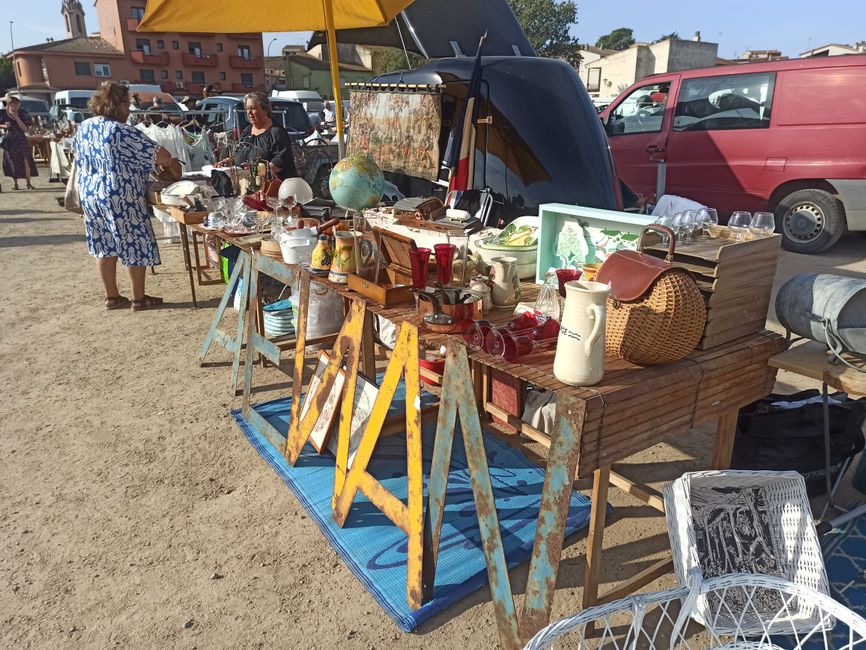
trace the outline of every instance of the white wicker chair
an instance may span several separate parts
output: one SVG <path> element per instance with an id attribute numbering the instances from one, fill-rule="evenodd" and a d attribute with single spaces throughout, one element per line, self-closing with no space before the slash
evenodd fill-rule
<path id="1" fill-rule="evenodd" d="M 732 573 L 771 574 L 826 595 L 830 588 L 803 478 L 796 472 L 721 470 L 686 473 L 664 489 L 665 509 L 675 571 L 680 585 L 685 584 L 691 571 L 698 569 L 705 580 Z M 765 620 L 779 607 L 779 598 L 769 595 L 762 599 L 759 594 L 750 614 L 741 615 L 735 622 L 717 611 L 712 626 L 717 632 L 762 632 Z M 713 607 L 709 597 L 700 597 L 694 617 L 696 621 L 709 626 L 710 611 Z M 804 630 L 812 629 L 816 622 L 807 609 L 801 609 L 798 625 Z M 728 604 L 736 609 L 737 592 L 728 592 Z M 746 513 L 752 514 L 753 519 L 739 520 Z M 763 521 L 764 529 L 760 531 L 756 521 Z"/>
<path id="2" fill-rule="evenodd" d="M 540 631 L 525 645 L 525 650 L 540 650 L 551 647 L 556 640 L 568 634 L 568 648 L 623 650 L 677 649 L 692 650 L 715 648 L 727 650 L 866 650 L 866 620 L 834 600 L 810 588 L 776 577 L 752 574 L 730 574 L 702 582 L 696 570 L 689 575 L 690 586 L 630 597 L 584 610 L 577 615 L 559 620 Z M 696 614 L 699 599 L 709 605 L 703 612 L 707 623 L 705 628 L 689 622 Z M 765 608 L 768 594 L 772 594 L 779 604 L 778 610 L 768 617 Z M 736 602 L 745 604 L 739 611 L 732 611 L 728 604 L 731 590 L 738 590 Z M 738 629 L 729 633 L 729 622 L 748 622 L 749 631 L 745 633 Z M 714 621 L 725 619 L 725 633 L 719 633 L 713 628 Z M 815 624 L 807 630 L 802 629 L 804 611 Z M 762 622 L 762 630 L 755 632 L 755 620 Z M 594 633 L 587 634 L 587 625 L 592 625 Z"/>

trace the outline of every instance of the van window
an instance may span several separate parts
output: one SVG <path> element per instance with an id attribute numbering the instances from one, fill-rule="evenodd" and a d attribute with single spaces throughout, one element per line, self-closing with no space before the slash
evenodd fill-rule
<path id="1" fill-rule="evenodd" d="M 674 131 L 696 131 L 769 128 L 775 79 L 775 73 L 750 73 L 708 77 L 684 80 L 679 95 L 673 125 Z"/>
<path id="2" fill-rule="evenodd" d="M 856 67 L 826 68 L 784 71 L 779 87 L 779 99 L 776 106 L 775 115 L 776 123 L 781 126 L 808 125 L 866 124 L 866 95 L 860 90 L 853 90 L 866 88 L 866 65 Z"/>
<path id="3" fill-rule="evenodd" d="M 609 115 L 606 127 L 608 135 L 618 135 L 638 133 L 648 133 L 661 131 L 665 108 L 667 103 L 670 87 L 670 82 L 657 82 L 634 89 Z"/>

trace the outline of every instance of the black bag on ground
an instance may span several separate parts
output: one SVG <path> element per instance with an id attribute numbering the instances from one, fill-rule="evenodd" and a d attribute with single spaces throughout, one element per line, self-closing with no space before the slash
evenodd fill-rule
<path id="1" fill-rule="evenodd" d="M 803 474 L 810 497 L 826 493 L 823 427 L 823 409 L 819 390 L 809 390 L 790 395 L 770 395 L 741 409 L 739 416 L 731 463 L 732 469 L 773 470 L 778 471 L 793 470 Z M 843 392 L 831 396 L 830 412 L 831 476 L 834 483 L 845 461 L 864 449 L 863 423 L 866 418 L 866 400 L 850 400 Z M 781 402 L 793 403 L 811 399 L 816 401 L 783 410 L 775 405 Z"/>

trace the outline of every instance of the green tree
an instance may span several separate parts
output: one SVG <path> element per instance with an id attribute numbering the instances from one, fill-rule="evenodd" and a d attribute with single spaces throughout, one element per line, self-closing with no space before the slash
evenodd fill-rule
<path id="1" fill-rule="evenodd" d="M 16 82 L 11 59 L 0 56 L 0 94 L 5 94 L 8 90 L 16 87 Z"/>
<path id="2" fill-rule="evenodd" d="M 570 28 L 577 23 L 577 4 L 571 0 L 560 1 L 552 0 L 508 0 L 509 5 L 536 52 L 540 56 L 562 59 L 575 66 L 579 64 L 581 57 L 578 45 L 578 39 L 570 34 Z"/>
<path id="3" fill-rule="evenodd" d="M 389 47 L 372 47 L 372 67 L 374 74 L 379 74 L 408 69 L 406 55 L 402 49 Z M 412 68 L 415 68 L 426 63 L 426 59 L 410 51 L 408 55 Z"/>
<path id="4" fill-rule="evenodd" d="M 628 48 L 635 43 L 632 29 L 623 27 L 614 30 L 610 33 L 599 38 L 596 43 L 596 47 L 620 51 Z"/>
<path id="5" fill-rule="evenodd" d="M 657 43 L 667 40 L 676 40 L 680 38 L 677 32 L 672 32 L 672 33 L 664 35 L 652 42 Z"/>

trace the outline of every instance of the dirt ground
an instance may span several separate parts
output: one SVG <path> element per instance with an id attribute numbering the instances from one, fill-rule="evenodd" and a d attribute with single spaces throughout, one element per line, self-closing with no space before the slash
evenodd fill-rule
<path id="1" fill-rule="evenodd" d="M 400 631 L 340 560 L 282 482 L 247 443 L 227 413 L 240 400 L 228 394 L 228 355 L 221 349 L 210 356 L 211 364 L 200 369 L 194 361 L 221 292 L 220 287 L 199 287 L 202 309 L 192 309 L 179 245 L 161 244 L 163 264 L 148 280 L 148 292 L 165 297 L 167 308 L 148 312 L 105 312 L 92 258 L 88 258 L 81 220 L 57 207 L 61 186 L 47 183 L 43 169 L 34 192 L 12 192 L 7 178 L 0 196 L 0 301 L 0 389 L 0 648 L 130 647 L 225 648 L 250 647 L 347 648 L 494 647 L 498 639 L 488 590 L 480 590 L 408 635 Z M 665 524 L 650 508 L 613 489 L 602 578 L 607 588 L 663 557 L 668 545 Z M 628 459 L 629 473 L 658 487 L 686 471 L 708 466 L 713 433 L 695 430 L 686 436 Z M 866 275 L 866 239 L 851 237 L 820 258 L 784 254 L 776 281 L 814 268 L 832 268 Z M 553 614 L 557 617 L 579 611 L 586 539 L 583 532 L 566 541 Z M 515 592 L 522 593 L 526 567 L 511 572 Z M 782 374 L 781 391 L 805 384 Z M 282 376 L 272 369 L 262 382 L 279 382 Z M 673 576 L 665 576 L 652 587 L 672 586 Z M 121 288 L 128 295 L 128 280 L 121 276 Z"/>

